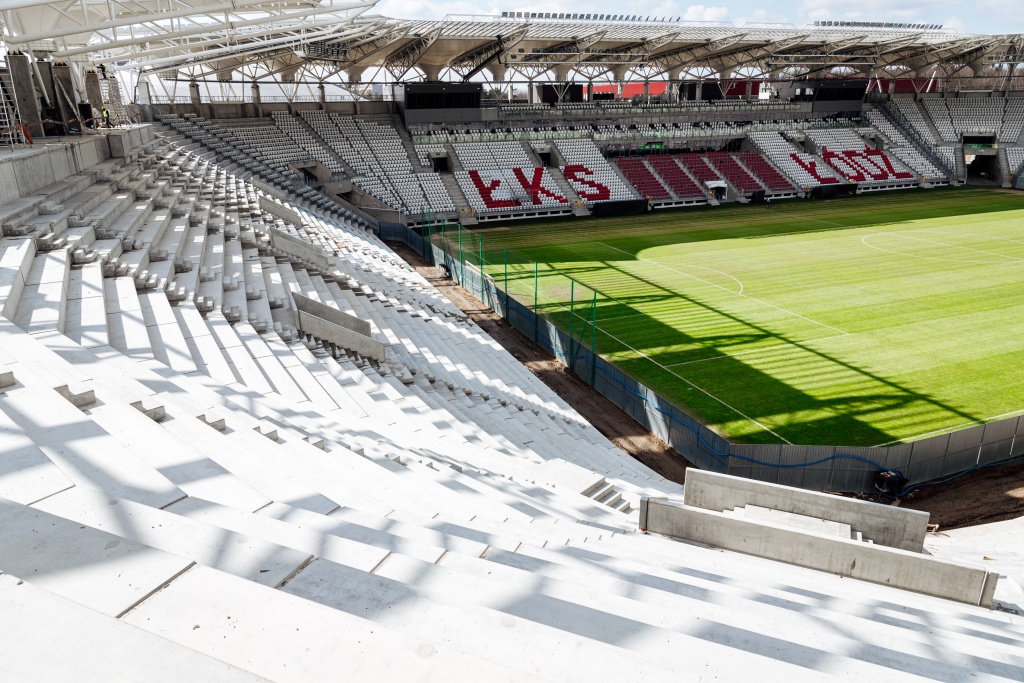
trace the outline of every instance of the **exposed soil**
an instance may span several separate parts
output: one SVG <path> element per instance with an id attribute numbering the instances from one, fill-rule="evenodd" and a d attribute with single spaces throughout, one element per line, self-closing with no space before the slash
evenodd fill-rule
<path id="1" fill-rule="evenodd" d="M 695 467 L 688 460 L 622 411 L 562 365 L 541 347 L 535 344 L 451 280 L 446 278 L 438 268 L 428 265 L 419 255 L 402 243 L 388 242 L 389 246 L 499 343 L 621 450 L 668 479 L 682 484 L 686 467 Z M 978 470 L 944 483 L 917 489 L 900 501 L 900 506 L 930 512 L 930 522 L 945 530 L 1016 518 L 1024 515 L 1024 459 L 1015 463 Z"/>
<path id="2" fill-rule="evenodd" d="M 900 502 L 902 507 L 926 511 L 931 514 L 930 522 L 939 524 L 940 529 L 964 527 L 1016 518 L 1024 515 L 1024 460 L 1008 464 L 990 467 L 974 471 L 942 484 L 937 484 L 914 490 Z"/>

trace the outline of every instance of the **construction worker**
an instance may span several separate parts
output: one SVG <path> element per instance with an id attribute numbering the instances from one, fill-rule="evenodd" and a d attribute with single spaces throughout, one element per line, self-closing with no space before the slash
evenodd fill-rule
<path id="1" fill-rule="evenodd" d="M 111 128 L 110 114 L 107 108 L 104 105 L 101 109 L 101 114 L 104 125 L 107 128 Z"/>
<path id="2" fill-rule="evenodd" d="M 106 68 L 105 64 L 101 63 L 98 66 L 102 79 L 106 80 L 107 77 Z"/>

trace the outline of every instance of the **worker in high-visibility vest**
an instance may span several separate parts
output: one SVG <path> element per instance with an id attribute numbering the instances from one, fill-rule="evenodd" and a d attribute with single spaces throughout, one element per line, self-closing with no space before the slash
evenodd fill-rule
<path id="1" fill-rule="evenodd" d="M 108 109 L 104 106 L 101 110 L 101 114 L 105 128 L 112 128 L 110 121 L 110 115 Z"/>

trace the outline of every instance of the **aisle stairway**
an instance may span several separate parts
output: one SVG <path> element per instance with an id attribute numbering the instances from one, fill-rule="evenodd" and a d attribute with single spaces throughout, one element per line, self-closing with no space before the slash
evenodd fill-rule
<path id="1" fill-rule="evenodd" d="M 6 446 L 0 464 L 0 629 L 6 649 L 23 655 L 1 663 L 12 680 L 137 680 L 141 677 L 239 681 L 382 680 L 740 680 L 755 675 L 768 680 L 1020 680 L 1024 672 L 1024 626 L 1018 617 L 637 532 L 636 506 L 641 496 L 678 497 L 682 489 L 623 454 L 374 236 L 297 193 L 270 194 L 179 142 L 158 141 L 129 160 L 110 160 L 18 204 L 17 234 L 0 239 L 0 426 Z M 296 294 L 359 317 L 387 347 L 384 363 L 328 347 L 297 332 Z M 281 233 L 301 239 L 330 265 L 326 269 L 273 246 Z M 284 209 L 302 220 L 285 222 Z"/>

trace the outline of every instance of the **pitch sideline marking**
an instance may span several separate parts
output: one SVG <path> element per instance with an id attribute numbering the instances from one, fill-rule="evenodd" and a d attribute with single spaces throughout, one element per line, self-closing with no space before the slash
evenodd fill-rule
<path id="1" fill-rule="evenodd" d="M 594 242 L 610 249 L 632 256 L 639 260 L 650 263 L 677 273 L 684 276 L 704 283 L 727 292 L 736 296 L 739 296 L 769 307 L 792 316 L 800 318 L 813 324 L 831 329 L 837 332 L 841 335 L 851 334 L 846 331 L 810 318 L 770 303 L 745 294 L 739 293 L 717 284 L 683 272 L 665 265 L 661 263 L 635 255 L 602 242 Z"/>
<path id="2" fill-rule="evenodd" d="M 953 431 L 972 425 L 987 424 L 995 420 L 1005 418 L 1024 413 L 1024 408 L 1018 410 L 1009 412 L 998 415 L 982 418 L 957 425 L 928 432 L 914 435 L 872 446 L 873 448 L 890 446 L 903 443 L 921 438 Z"/>
<path id="3" fill-rule="evenodd" d="M 983 238 L 998 241 L 1009 242 L 1019 244 L 1024 244 L 1024 241 L 990 235 L 972 233 L 971 236 Z M 927 229 L 923 228 L 914 230 L 916 232 L 934 233 L 963 236 L 963 233 L 947 230 Z"/>
<path id="4" fill-rule="evenodd" d="M 979 250 L 973 250 L 1009 260 L 1000 260 L 985 261 L 966 259 L 954 259 L 924 256 L 916 254 L 895 251 L 874 245 L 867 241 L 870 237 L 882 235 L 889 235 L 922 241 L 942 246 L 947 246 L 951 248 L 971 249 L 967 247 L 957 247 L 919 238 L 913 238 L 893 232 L 877 232 L 862 236 L 861 241 L 864 246 L 881 252 L 908 258 L 965 264 L 999 265 L 1019 263 L 1024 262 L 1024 259 L 1005 256 L 992 252 L 986 252 Z"/>
<path id="5" fill-rule="evenodd" d="M 892 235 L 918 241 L 954 249 L 958 249 L 967 250 L 998 257 L 1011 261 L 1015 261 L 1019 262 L 1024 260 L 1018 257 L 1007 256 L 999 253 L 960 245 L 955 245 L 926 239 L 905 234 L 903 233 L 908 231 L 895 232 L 883 231 L 884 232 L 872 233 L 878 235 Z"/>

